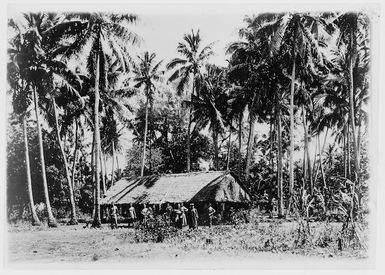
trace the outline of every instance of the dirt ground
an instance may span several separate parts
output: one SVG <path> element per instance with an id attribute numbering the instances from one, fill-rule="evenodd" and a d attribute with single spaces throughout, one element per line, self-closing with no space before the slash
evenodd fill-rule
<path id="1" fill-rule="evenodd" d="M 252 267 L 266 268 L 277 267 L 275 263 L 280 262 L 296 266 L 296 262 L 300 267 L 315 267 L 314 263 L 322 268 L 330 265 L 352 263 L 360 265 L 368 265 L 367 250 L 353 250 L 339 251 L 335 244 L 330 244 L 325 247 L 317 244 L 325 232 L 319 229 L 320 225 L 312 224 L 315 244 L 310 247 L 298 247 L 293 245 L 294 234 L 297 232 L 296 225 L 292 223 L 273 224 L 269 223 L 261 223 L 257 225 L 244 225 L 239 227 L 219 225 L 212 228 L 202 227 L 193 231 L 185 229 L 173 237 L 166 238 L 160 242 L 155 242 L 142 239 L 133 228 L 122 228 L 111 230 L 106 224 L 100 229 L 83 228 L 84 224 L 73 226 L 61 226 L 57 228 L 37 227 L 26 228 L 10 227 L 8 231 L 8 265 L 15 267 L 30 266 L 30 264 L 58 264 L 71 265 L 111 263 L 122 264 L 132 268 L 136 267 L 141 268 L 160 267 L 177 268 L 224 267 L 222 268 L 234 267 L 238 261 L 242 267 L 248 267 L 250 262 Z M 331 235 L 339 229 L 337 224 L 327 230 Z"/>

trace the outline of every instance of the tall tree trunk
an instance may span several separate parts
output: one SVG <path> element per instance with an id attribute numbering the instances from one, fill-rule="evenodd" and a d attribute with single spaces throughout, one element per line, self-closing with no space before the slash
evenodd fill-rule
<path id="1" fill-rule="evenodd" d="M 76 214 L 76 208 L 74 196 L 73 186 L 71 183 L 69 167 L 67 160 L 66 155 L 62 141 L 60 136 L 60 132 L 58 120 L 55 98 L 53 96 L 52 99 L 52 103 L 54 114 L 55 120 L 55 124 L 57 139 L 61 153 L 64 165 L 67 182 L 68 186 L 71 209 L 71 219 L 68 224 L 74 224 L 72 225 L 78 224 Z"/>
<path id="2" fill-rule="evenodd" d="M 101 148 L 99 148 L 100 152 L 100 160 L 101 166 L 102 182 L 102 194 L 105 194 L 106 190 L 106 183 L 105 178 L 106 172 L 105 168 L 103 164 L 103 156 L 104 154 Z"/>
<path id="3" fill-rule="evenodd" d="M 117 176 L 117 180 L 121 179 L 120 178 L 120 174 L 119 161 L 118 156 L 115 152 L 116 158 L 116 166 Z"/>
<path id="4" fill-rule="evenodd" d="M 317 135 L 318 143 L 319 157 L 319 161 L 321 172 L 322 178 L 324 189 L 327 189 L 327 187 L 325 175 L 323 167 L 322 159 L 323 147 L 321 152 L 320 136 L 319 134 Z M 325 141 L 326 139 L 327 131 L 325 135 Z"/>
<path id="5" fill-rule="evenodd" d="M 270 161 L 270 165 L 273 172 L 274 170 L 273 153 L 274 144 L 273 127 L 274 123 L 275 125 L 273 118 L 270 121 L 269 138 L 270 136 L 270 151 L 269 155 Z"/>
<path id="6" fill-rule="evenodd" d="M 111 181 L 111 186 L 115 185 L 114 184 L 115 168 L 115 150 L 114 141 L 112 141 L 112 166 Z"/>
<path id="7" fill-rule="evenodd" d="M 107 163 L 106 157 L 106 153 L 104 153 L 103 156 L 103 161 L 105 173 L 105 178 L 106 184 L 108 179 L 107 176 L 107 168 L 106 161 Z M 107 191 L 107 186 L 104 187 L 106 188 L 105 191 Z"/>
<path id="8" fill-rule="evenodd" d="M 256 118 L 252 118 L 251 114 L 249 118 L 250 122 L 250 125 L 248 141 L 247 154 L 246 161 L 246 165 L 245 178 L 246 182 L 248 180 L 250 175 L 251 161 L 252 154 L 254 142 L 254 133 Z"/>
<path id="9" fill-rule="evenodd" d="M 354 101 L 353 70 L 353 66 L 356 54 L 357 53 L 354 53 L 351 62 L 350 60 L 349 73 L 349 102 L 350 108 L 349 112 L 350 118 L 353 148 L 353 158 L 354 166 L 353 181 L 359 183 L 360 177 L 360 169 L 358 161 L 359 157 L 358 156 L 358 150 L 356 134 L 355 118 Z"/>
<path id="10" fill-rule="evenodd" d="M 44 154 L 42 137 L 40 121 L 39 114 L 38 99 L 37 94 L 36 87 L 34 87 L 34 99 L 35 111 L 37 128 L 39 145 L 40 156 L 41 168 L 44 192 L 47 211 L 48 217 L 48 226 L 51 227 L 57 227 L 57 223 L 53 215 L 49 198 L 49 194 L 47 181 L 46 177 L 45 162 Z"/>
<path id="11" fill-rule="evenodd" d="M 187 134 L 187 172 L 188 174 L 191 170 L 191 134 L 193 133 L 190 133 L 191 129 L 192 119 L 192 107 L 190 107 L 189 110 L 189 116 Z M 191 103 L 193 100 L 193 98 L 195 90 L 195 75 L 193 75 L 192 87 L 191 98 Z"/>
<path id="12" fill-rule="evenodd" d="M 96 61 L 95 84 L 95 93 L 94 116 L 94 122 L 95 144 L 94 150 L 95 152 L 95 193 L 94 218 L 92 226 L 98 228 L 101 226 L 100 199 L 100 155 L 99 157 L 100 152 L 99 150 L 101 142 L 100 141 L 99 116 L 99 105 L 100 95 L 99 91 L 100 67 L 100 54 L 98 51 L 96 55 L 97 61 Z"/>
<path id="13" fill-rule="evenodd" d="M 314 187 L 312 175 L 312 168 L 309 150 L 308 139 L 308 130 L 306 118 L 305 110 L 303 106 L 302 107 L 303 126 L 304 130 L 304 139 L 305 146 L 304 150 L 306 151 L 307 160 L 308 174 L 307 179 L 308 177 L 310 188 L 310 194 L 313 195 L 314 189 Z"/>
<path id="14" fill-rule="evenodd" d="M 319 153 L 319 160 L 316 170 L 315 168 L 315 173 L 313 181 L 316 182 L 316 181 L 318 177 L 318 173 L 321 168 L 324 172 L 322 157 L 326 143 L 327 138 L 328 134 L 329 128 L 327 127 L 324 138 L 323 142 L 322 147 L 319 147 L 320 145 L 319 143 L 318 147 L 319 148 L 323 148 L 318 151 Z M 325 180 L 325 175 L 321 175 L 323 176 L 323 180 Z M 319 134 L 318 133 L 318 138 L 320 138 Z M 322 171 L 321 172 L 322 174 Z"/>
<path id="15" fill-rule="evenodd" d="M 241 113 L 239 114 L 238 131 L 238 153 L 239 157 L 238 162 L 238 177 L 241 178 L 242 164 L 242 156 L 241 152 L 242 142 L 242 128 L 243 114 Z"/>
<path id="16" fill-rule="evenodd" d="M 343 136 L 343 153 L 344 169 L 344 178 L 346 178 L 348 177 L 347 172 L 347 129 L 346 125 L 344 125 Z"/>
<path id="17" fill-rule="evenodd" d="M 34 201 L 33 196 L 32 185 L 31 178 L 30 163 L 29 156 L 28 141 L 27 122 L 27 118 L 26 113 L 23 117 L 23 132 L 24 136 L 25 154 L 26 171 L 27 177 L 27 183 L 29 200 L 31 211 L 32 225 L 34 226 L 41 225 L 41 223 L 36 213 Z"/>
<path id="18" fill-rule="evenodd" d="M 141 171 L 141 177 L 145 176 L 144 175 L 144 171 L 146 155 L 146 141 L 147 137 L 148 121 L 148 97 L 146 101 L 145 114 L 145 126 L 144 133 L 143 150 L 142 156 Z"/>
<path id="19" fill-rule="evenodd" d="M 348 128 L 347 135 L 347 177 L 352 180 L 351 171 L 351 147 L 350 136 L 350 132 Z"/>
<path id="20" fill-rule="evenodd" d="M 292 200 L 294 184 L 294 157 L 293 159 L 294 151 L 294 97 L 295 83 L 295 79 L 296 55 L 294 47 L 293 48 L 293 62 L 292 69 L 291 82 L 290 103 L 289 113 L 290 115 L 290 145 L 289 174 L 289 195 L 290 201 Z M 295 46 L 295 42 L 294 41 L 293 46 Z"/>
<path id="21" fill-rule="evenodd" d="M 283 158 L 282 153 L 282 142 L 281 121 L 281 111 L 279 106 L 277 103 L 276 109 L 277 129 L 278 150 L 277 151 L 278 154 L 277 159 L 277 174 L 278 194 L 278 214 L 281 218 L 282 217 L 284 213 L 283 196 L 283 176 L 282 169 L 283 171 L 282 160 Z"/>
<path id="22" fill-rule="evenodd" d="M 74 145 L 73 158 L 72 175 L 72 179 L 71 184 L 74 191 L 75 188 L 75 173 L 77 160 L 78 146 L 78 122 L 76 118 L 75 123 L 75 140 Z"/>
<path id="23" fill-rule="evenodd" d="M 227 160 L 226 166 L 226 170 L 229 170 L 230 161 L 231 153 L 231 134 L 232 136 L 231 126 L 230 128 L 228 144 Z"/>
<path id="24" fill-rule="evenodd" d="M 214 168 L 217 172 L 218 168 L 218 134 L 214 129 L 213 131 L 213 135 L 214 151 Z"/>

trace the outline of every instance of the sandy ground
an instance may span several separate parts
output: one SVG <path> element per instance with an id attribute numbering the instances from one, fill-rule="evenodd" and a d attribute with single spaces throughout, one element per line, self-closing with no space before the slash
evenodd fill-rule
<path id="1" fill-rule="evenodd" d="M 362 267 L 371 265 L 369 258 L 353 256 L 348 254 L 335 255 L 322 251 L 313 255 L 306 255 L 292 251 L 254 251 L 250 249 L 240 249 L 239 246 L 226 244 L 225 249 L 220 249 L 220 244 L 207 244 L 198 240 L 193 244 L 187 241 L 165 241 L 161 243 L 145 242 L 136 242 L 131 239 L 134 234 L 134 229 L 123 228 L 112 230 L 105 226 L 101 229 L 83 228 L 83 224 L 75 226 L 61 226 L 55 229 L 41 228 L 32 231 L 26 230 L 9 230 L 8 235 L 8 244 L 7 248 L 8 266 L 12 268 L 30 268 L 34 266 L 39 267 L 49 265 L 69 267 L 79 266 L 92 267 L 100 266 L 105 267 L 112 263 L 114 268 L 118 267 L 141 268 L 228 268 L 239 267 L 268 268 L 291 267 L 310 268 L 347 267 Z M 247 240 L 253 238 L 242 231 L 243 241 L 247 246 Z M 202 228 L 200 234 L 209 234 L 212 229 Z M 215 243 L 224 241 L 231 242 L 231 240 L 214 240 Z"/>

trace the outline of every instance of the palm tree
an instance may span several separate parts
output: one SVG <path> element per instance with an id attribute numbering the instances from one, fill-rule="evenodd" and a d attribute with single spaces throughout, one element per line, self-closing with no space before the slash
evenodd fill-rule
<path id="1" fill-rule="evenodd" d="M 134 65 L 133 72 L 135 75 L 134 80 L 135 84 L 135 88 L 143 87 L 146 99 L 145 108 L 145 125 L 144 132 L 143 149 L 141 167 L 141 172 L 140 174 L 143 178 L 145 165 L 146 155 L 146 146 L 148 126 L 148 114 L 149 104 L 152 109 L 154 98 L 154 94 L 156 87 L 155 82 L 160 80 L 163 73 L 162 71 L 159 71 L 159 68 L 162 63 L 162 61 L 157 62 L 155 53 L 150 54 L 146 51 L 142 56 L 138 56 L 139 63 Z"/>
<path id="2" fill-rule="evenodd" d="M 195 128 L 199 130 L 203 129 L 207 126 L 209 126 L 209 130 L 212 134 L 214 149 L 214 166 L 215 170 L 219 170 L 219 156 L 218 139 L 220 134 L 224 132 L 225 126 L 225 116 L 227 97 L 225 93 L 225 82 L 224 69 L 216 66 L 207 64 L 206 69 L 207 73 L 203 75 L 203 82 L 200 87 L 198 96 L 193 95 L 192 101 L 186 101 L 187 105 L 191 106 L 193 110 L 192 117 L 192 122 L 196 122 Z"/>
<path id="3" fill-rule="evenodd" d="M 247 149 L 246 162 L 245 179 L 248 181 L 251 167 L 251 159 L 254 145 L 255 127 L 257 120 L 266 118 L 268 110 L 271 106 L 266 105 L 266 100 L 269 94 L 269 75 L 267 78 L 269 67 L 268 61 L 266 58 L 266 35 L 257 33 L 258 27 L 265 19 L 257 17 L 246 17 L 244 21 L 248 25 L 244 28 L 240 29 L 239 34 L 243 40 L 232 43 L 228 48 L 227 52 L 232 54 L 229 72 L 230 78 L 236 78 L 242 89 L 238 91 L 237 99 L 233 101 L 238 105 L 241 114 L 247 108 L 249 112 L 249 133 Z"/>
<path id="4" fill-rule="evenodd" d="M 295 84 L 298 77 L 296 74 L 297 70 L 310 70 L 316 74 L 314 63 L 316 61 L 322 64 L 322 56 L 318 42 L 318 38 L 326 36 L 326 32 L 322 29 L 326 22 L 318 17 L 314 17 L 309 14 L 289 13 L 283 14 L 269 15 L 262 15 L 267 19 L 263 24 L 259 24 L 259 27 L 257 31 L 258 35 L 264 35 L 268 34 L 269 38 L 270 51 L 272 56 L 277 55 L 282 56 L 287 55 L 292 64 L 291 68 L 290 105 L 289 111 L 290 115 L 290 150 L 289 175 L 290 181 L 289 186 L 290 198 L 292 197 L 294 184 L 294 175 L 293 171 L 294 165 L 293 161 L 294 145 L 294 104 Z M 296 69 L 297 64 L 299 68 Z"/>
<path id="5" fill-rule="evenodd" d="M 65 57 L 70 57 L 77 53 L 82 53 L 87 59 L 87 67 L 89 74 L 95 74 L 94 89 L 94 114 L 95 160 L 95 198 L 93 227 L 100 227 L 101 223 L 100 216 L 100 177 L 99 173 L 100 167 L 100 122 L 100 108 L 100 87 L 108 87 L 107 80 L 107 65 L 108 63 L 107 56 L 114 56 L 124 71 L 128 69 L 130 61 L 128 53 L 127 42 L 131 44 L 136 44 L 139 38 L 136 34 L 129 30 L 126 25 L 136 22 L 138 16 L 129 14 L 91 13 L 85 13 L 81 14 L 67 14 L 72 21 L 78 20 L 80 32 L 78 36 L 74 39 L 73 43 L 60 47 L 55 51 L 60 53 Z"/>
<path id="6" fill-rule="evenodd" d="M 29 154 L 27 125 L 28 113 L 28 109 L 31 104 L 31 100 L 29 90 L 24 79 L 26 79 L 26 75 L 24 75 L 27 71 L 19 67 L 18 64 L 14 61 L 18 55 L 23 55 L 26 48 L 25 42 L 22 38 L 22 31 L 18 24 L 16 24 L 13 20 L 9 20 L 8 24 L 11 29 L 17 33 L 9 42 L 9 47 L 8 51 L 9 55 L 9 61 L 7 65 L 7 77 L 13 97 L 12 103 L 14 112 L 20 115 L 23 125 L 23 129 L 25 152 L 25 157 L 27 180 L 28 194 L 31 211 L 32 225 L 40 225 L 41 223 L 36 213 L 34 201 L 33 197 L 31 177 Z"/>
<path id="7" fill-rule="evenodd" d="M 201 74 L 201 70 L 205 63 L 213 54 L 212 47 L 213 43 L 211 43 L 201 49 L 201 38 L 199 30 L 195 33 L 192 29 L 191 34 L 184 34 L 183 41 L 178 44 L 177 51 L 184 58 L 175 58 L 166 65 L 167 71 L 176 68 L 169 78 L 168 80 L 172 82 L 177 80 L 177 90 L 178 94 L 182 94 L 187 84 L 191 81 L 192 87 L 190 95 L 191 101 L 193 97 L 199 89 Z M 187 172 L 190 172 L 191 166 L 190 160 L 191 152 L 190 145 L 191 147 L 191 131 L 192 111 L 190 108 L 189 112 L 189 116 L 187 134 Z"/>
<path id="8" fill-rule="evenodd" d="M 358 85 L 363 84 L 363 78 L 360 82 L 355 78 L 360 78 L 359 74 L 355 74 L 359 65 L 360 58 L 360 52 L 364 51 L 363 59 L 367 60 L 368 56 L 367 51 L 368 47 L 367 45 L 368 41 L 369 23 L 368 19 L 363 13 L 344 13 L 337 16 L 333 23 L 339 28 L 339 36 L 337 42 L 337 47 L 341 48 L 346 50 L 346 64 L 344 72 L 344 77 L 346 78 L 349 95 L 349 118 L 351 129 L 353 143 L 355 175 L 354 180 L 359 183 L 360 179 L 360 174 L 358 149 L 356 129 L 355 102 L 355 95 L 358 89 Z M 365 77 L 365 74 L 361 74 L 361 76 Z"/>

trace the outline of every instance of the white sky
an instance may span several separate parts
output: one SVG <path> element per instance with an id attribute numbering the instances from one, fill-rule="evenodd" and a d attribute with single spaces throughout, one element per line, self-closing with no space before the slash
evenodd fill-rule
<path id="1" fill-rule="evenodd" d="M 134 29 L 145 41 L 141 46 L 140 51 L 156 52 L 159 61 L 163 59 L 165 63 L 169 62 L 172 58 L 179 56 L 176 50 L 178 42 L 181 42 L 185 33 L 191 33 L 192 28 L 196 32 L 199 28 L 202 39 L 201 46 L 205 46 L 211 42 L 215 42 L 213 49 L 215 54 L 210 60 L 210 62 L 220 65 L 226 66 L 225 48 L 228 44 L 238 39 L 237 30 L 242 24 L 243 16 L 239 15 L 230 15 L 184 14 L 170 15 L 166 14 L 146 15 L 141 16 L 141 20 Z"/>

